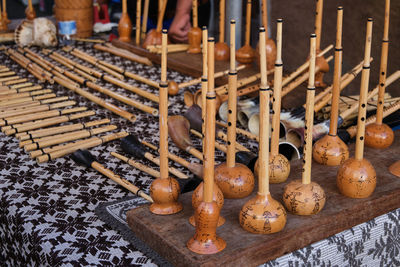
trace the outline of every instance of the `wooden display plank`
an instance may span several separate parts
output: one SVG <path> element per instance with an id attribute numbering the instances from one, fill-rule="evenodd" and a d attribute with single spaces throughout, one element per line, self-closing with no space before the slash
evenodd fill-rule
<path id="1" fill-rule="evenodd" d="M 194 228 L 187 222 L 193 211 L 191 205 L 191 193 L 184 194 L 180 198 L 184 206 L 184 210 L 178 214 L 167 216 L 158 216 L 150 213 L 147 205 L 129 211 L 127 215 L 127 221 L 134 233 L 162 256 L 176 266 L 256 266 L 311 244 L 400 207 L 400 179 L 388 172 L 388 167 L 395 161 L 399 159 L 400 139 L 400 131 L 396 131 L 396 142 L 387 150 L 365 149 L 365 156 L 375 167 L 377 174 L 377 187 L 374 193 L 368 199 L 350 199 L 341 195 L 336 186 L 336 175 L 338 167 L 323 166 L 313 162 L 312 171 L 312 179 L 321 185 L 325 190 L 327 197 L 326 205 L 319 214 L 312 216 L 296 216 L 288 213 L 287 224 L 282 232 L 269 235 L 259 235 L 248 233 L 241 228 L 238 222 L 238 214 L 242 206 L 249 198 L 238 200 L 226 200 L 221 213 L 226 219 L 226 223 L 216 231 L 227 243 L 226 249 L 215 255 L 199 255 L 187 250 L 186 243 L 194 234 Z M 301 179 L 301 161 L 292 162 L 292 170 L 288 180 Z M 289 182 L 281 184 L 271 184 L 271 191 L 274 198 L 281 201 L 284 186 Z M 354 155 L 354 144 L 350 146 L 351 155 Z"/>

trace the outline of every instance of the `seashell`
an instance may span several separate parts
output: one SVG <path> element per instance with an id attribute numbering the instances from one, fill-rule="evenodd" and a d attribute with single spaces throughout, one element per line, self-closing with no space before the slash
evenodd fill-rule
<path id="1" fill-rule="evenodd" d="M 33 20 L 33 44 L 40 46 L 46 47 L 51 46 L 56 46 L 57 44 L 57 34 L 56 36 L 57 31 L 56 26 L 49 19 L 45 18 L 37 18 Z"/>
<path id="2" fill-rule="evenodd" d="M 32 44 L 33 40 L 33 25 L 32 21 L 30 21 L 24 20 L 16 29 L 14 35 L 14 39 L 17 45 L 22 46 L 29 46 Z"/>

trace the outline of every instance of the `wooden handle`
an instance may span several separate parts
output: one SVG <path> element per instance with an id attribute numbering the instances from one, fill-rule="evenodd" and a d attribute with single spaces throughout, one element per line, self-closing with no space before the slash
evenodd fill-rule
<path id="1" fill-rule="evenodd" d="M 227 141 L 228 146 L 227 151 L 227 167 L 231 168 L 235 166 L 235 156 L 236 150 L 235 146 L 236 142 L 236 135 L 237 101 L 237 73 L 235 67 L 235 51 L 236 53 L 235 44 L 235 21 L 231 19 L 230 26 L 230 68 L 228 84 L 228 127 L 227 134 L 228 132 Z"/>
<path id="2" fill-rule="evenodd" d="M 272 130 L 271 145 L 271 155 L 274 156 L 279 154 L 279 147 L 280 125 L 281 98 L 282 82 L 283 71 L 282 50 L 282 26 L 283 20 L 278 18 L 277 23 L 277 39 L 276 37 L 277 45 L 277 55 L 275 65 L 274 79 L 273 96 L 274 101 L 273 104 L 273 112 L 274 110 L 272 121 L 272 125 L 271 132 Z"/>
<path id="3" fill-rule="evenodd" d="M 259 136 L 260 140 L 259 145 L 259 187 L 258 194 L 265 195 L 269 194 L 269 120 L 270 106 L 269 102 L 270 98 L 270 89 L 268 85 L 267 78 L 267 71 L 266 52 L 265 48 L 266 38 L 266 34 L 265 30 L 262 26 L 260 29 L 260 39 L 259 43 L 260 49 L 260 65 L 261 83 L 259 92 L 260 102 L 260 117 Z"/>
<path id="4" fill-rule="evenodd" d="M 219 42 L 223 43 L 225 40 L 225 0 L 220 0 L 220 12 L 219 29 Z"/>
<path id="5" fill-rule="evenodd" d="M 193 27 L 196 28 L 198 27 L 198 13 L 197 0 L 193 0 L 192 3 L 192 7 L 193 23 Z"/>
<path id="6" fill-rule="evenodd" d="M 141 1 L 143 0 L 137 0 L 136 20 L 136 30 L 135 35 L 136 33 L 135 39 L 137 47 L 138 46 L 140 45 L 141 29 L 140 25 L 141 21 Z"/>
<path id="7" fill-rule="evenodd" d="M 343 7 L 339 6 L 337 10 L 337 18 L 336 35 L 335 58 L 333 79 L 332 96 L 331 111 L 329 131 L 329 135 L 337 135 L 337 129 L 339 106 L 340 90 L 341 84 L 342 62 L 342 36 L 343 14 Z"/>
<path id="8" fill-rule="evenodd" d="M 390 7 L 390 0 L 386 0 L 385 5 L 384 26 L 384 30 L 382 42 L 381 55 L 380 72 L 379 87 L 376 116 L 377 116 L 376 121 L 377 124 L 382 124 L 383 116 L 384 101 L 386 76 L 387 74 L 388 49 L 389 45 L 389 29 Z"/>
<path id="9" fill-rule="evenodd" d="M 251 12 L 252 4 L 251 0 L 247 0 L 246 11 L 246 20 L 245 37 L 245 45 L 249 46 L 250 45 L 250 41 L 251 25 Z"/>
<path id="10" fill-rule="evenodd" d="M 303 156 L 304 160 L 302 178 L 302 184 L 309 184 L 311 181 L 311 172 L 312 150 L 312 140 L 314 112 L 315 83 L 315 76 L 316 44 L 316 35 L 312 33 L 310 40 L 310 60 L 309 79 L 307 91 L 306 109 L 305 120 L 305 128 L 304 143 Z"/>
<path id="11" fill-rule="evenodd" d="M 317 1 L 316 5 L 316 9 L 315 28 L 315 33 L 317 37 L 316 44 L 316 50 L 318 51 L 320 50 L 320 46 L 322 29 L 323 8 L 323 0 L 315 0 Z"/>
<path id="12" fill-rule="evenodd" d="M 368 18 L 367 25 L 365 47 L 364 62 L 361 80 L 360 91 L 359 105 L 358 109 L 357 132 L 356 140 L 355 157 L 358 161 L 363 159 L 364 142 L 365 134 L 365 125 L 367 105 L 367 97 L 369 80 L 370 68 L 370 56 L 371 52 L 372 32 L 373 21 L 372 18 Z"/>
<path id="13" fill-rule="evenodd" d="M 206 129 L 205 134 L 204 169 L 204 184 L 203 201 L 209 203 L 213 201 L 214 174 L 215 138 L 215 105 L 216 95 L 214 89 L 214 49 L 215 43 L 214 38 L 209 38 L 208 41 L 208 90 L 206 98 L 206 120 L 205 125 Z M 226 2 L 223 0 L 221 0 L 221 2 Z"/>
<path id="14" fill-rule="evenodd" d="M 161 0 L 161 4 L 158 16 L 157 22 L 157 26 L 156 30 L 157 32 L 161 32 L 163 24 L 163 20 L 166 8 L 167 2 L 167 0 Z"/>

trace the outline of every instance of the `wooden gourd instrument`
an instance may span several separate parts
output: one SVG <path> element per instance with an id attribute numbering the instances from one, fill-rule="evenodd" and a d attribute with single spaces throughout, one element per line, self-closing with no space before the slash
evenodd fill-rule
<path id="1" fill-rule="evenodd" d="M 150 194 L 155 203 L 150 205 L 150 211 L 155 214 L 163 215 L 174 214 L 182 210 L 182 204 L 178 202 L 179 192 L 180 192 L 179 183 L 173 178 L 169 177 L 168 168 L 168 128 L 167 124 L 168 120 L 168 100 L 167 69 L 167 30 L 162 30 L 162 45 L 163 49 L 161 59 L 161 78 L 159 94 L 160 98 L 159 107 L 159 127 L 160 139 L 159 143 L 160 151 L 160 177 L 153 181 L 150 187 Z"/>
<path id="2" fill-rule="evenodd" d="M 161 0 L 157 3 L 159 3 L 159 8 L 158 12 L 157 25 L 156 29 L 153 29 L 148 32 L 142 44 L 142 48 L 147 48 L 148 45 L 161 45 L 162 43 L 162 34 L 161 32 L 163 24 L 163 20 L 166 8 L 167 2 L 167 0 Z"/>
<path id="3" fill-rule="evenodd" d="M 198 13 L 197 0 L 192 0 L 192 9 L 193 21 L 193 25 L 189 31 L 188 34 L 189 49 L 187 51 L 188 53 L 197 54 L 201 52 L 201 47 L 200 45 L 202 41 L 202 32 L 200 28 L 198 26 Z"/>
<path id="4" fill-rule="evenodd" d="M 207 113 L 206 118 L 205 145 L 204 170 L 204 184 L 203 197 L 202 201 L 195 210 L 195 218 L 196 230 L 194 235 L 187 243 L 188 249 L 199 254 L 214 254 L 223 250 L 226 246 L 226 242 L 216 234 L 216 231 L 219 219 L 220 209 L 216 201 L 213 200 L 214 188 L 214 156 L 215 126 L 215 104 L 214 79 L 213 75 L 214 71 L 214 39 L 209 37 L 208 42 L 208 82 L 209 80 L 206 104 L 206 109 Z"/>
<path id="5" fill-rule="evenodd" d="M 129 17 L 127 10 L 127 0 L 122 0 L 122 14 L 118 24 L 118 28 L 119 40 L 123 42 L 130 42 L 131 40 L 132 27 L 132 23 Z M 137 1 L 140 2 L 140 0 Z"/>
<path id="6" fill-rule="evenodd" d="M 340 138 L 337 134 L 338 121 L 339 103 L 341 82 L 342 60 L 342 36 L 343 14 L 343 7 L 338 7 L 337 16 L 337 29 L 336 36 L 335 59 L 332 94 L 331 109 L 329 133 L 316 142 L 313 147 L 313 159 L 319 163 L 324 165 L 335 166 L 343 164 L 349 157 L 349 151 L 347 146 Z"/>
<path id="7" fill-rule="evenodd" d="M 267 0 L 262 0 L 261 3 L 261 11 L 262 23 L 262 27 L 264 27 L 266 31 L 266 40 L 265 38 L 266 43 L 265 47 L 266 51 L 267 69 L 271 70 L 274 68 L 274 64 L 276 60 L 276 46 L 275 42 L 271 39 L 269 37 L 268 30 L 268 11 Z M 260 54 L 260 40 L 256 48 L 256 55 L 257 59 L 255 63 L 260 64 L 260 58 L 259 60 Z"/>
<path id="8" fill-rule="evenodd" d="M 259 138 L 260 138 L 259 147 L 259 161 L 260 167 L 258 181 L 258 193 L 244 204 L 239 214 L 239 222 L 242 228 L 249 232 L 259 234 L 269 234 L 281 231 L 284 227 L 286 223 L 286 212 L 283 206 L 276 200 L 272 198 L 269 189 L 269 125 L 270 89 L 267 82 L 267 68 L 265 42 L 265 30 L 262 26 L 260 29 L 260 60 L 261 84 L 259 92 L 260 100 L 260 121 L 261 119 Z"/>
<path id="9" fill-rule="evenodd" d="M 388 55 L 389 41 L 389 28 L 390 6 L 390 0 L 386 0 L 385 8 L 384 25 L 384 32 L 382 41 L 381 58 L 379 86 L 376 115 L 376 122 L 372 124 L 367 125 L 365 131 L 365 145 L 370 147 L 382 149 L 389 147 L 393 143 L 394 139 L 394 133 L 392 129 L 386 124 L 382 123 L 383 118 L 384 98 L 385 93 Z"/>
<path id="10" fill-rule="evenodd" d="M 1 9 L 1 4 L 0 6 L 0 31 L 4 32 L 8 30 L 8 27 L 5 19 L 4 18 L 4 14 Z M 3 0 L 3 4 L 4 2 L 4 0 Z"/>
<path id="11" fill-rule="evenodd" d="M 129 60 L 135 62 L 150 66 L 154 65 L 151 62 L 148 58 L 139 56 L 133 53 L 126 50 L 120 49 L 115 47 L 110 44 L 107 43 L 106 46 L 100 44 L 96 44 L 92 47 L 95 49 L 112 54 Z"/>
<path id="12" fill-rule="evenodd" d="M 277 23 L 277 55 L 275 65 L 274 79 L 273 98 L 274 99 L 273 106 L 273 112 L 271 132 L 271 152 L 269 158 L 269 183 L 280 183 L 285 182 L 288 177 L 290 173 L 290 163 L 286 157 L 279 153 L 280 125 L 281 98 L 282 82 L 283 69 L 282 52 L 282 26 L 283 20 L 278 18 Z M 255 167 L 255 173 L 257 177 L 258 175 L 259 161 L 257 161 Z"/>
<path id="13" fill-rule="evenodd" d="M 250 43 L 251 23 L 251 14 L 252 2 L 251 0 L 247 0 L 246 11 L 246 19 L 245 38 L 245 42 L 244 46 L 243 46 L 236 51 L 236 59 L 239 63 L 246 64 L 251 64 L 255 57 L 256 51 L 251 47 Z"/>
<path id="14" fill-rule="evenodd" d="M 306 118 L 305 119 L 306 128 L 303 155 L 302 179 L 294 180 L 285 186 L 283 196 L 283 200 L 287 210 L 296 215 L 311 215 L 316 214 L 321 211 L 325 204 L 326 198 L 324 190 L 319 184 L 311 181 L 312 148 L 312 136 L 314 112 L 315 82 L 316 40 L 316 35 L 312 33 L 310 43 L 310 61 L 309 82 L 307 92 Z"/>
<path id="15" fill-rule="evenodd" d="M 237 79 L 237 72 L 235 66 L 235 21 L 231 21 L 230 60 L 230 64 L 228 102 L 229 109 L 228 120 L 228 136 L 227 143 L 228 145 L 227 158 L 226 162 L 222 163 L 215 168 L 215 181 L 223 193 L 225 198 L 243 198 L 251 194 L 254 188 L 254 176 L 250 169 L 245 165 L 236 162 L 235 157 L 236 129 L 237 89 L 236 85 Z"/>
<path id="16" fill-rule="evenodd" d="M 372 29 L 373 22 L 372 18 L 368 18 L 366 35 L 365 48 L 364 63 L 361 81 L 360 90 L 359 105 L 357 127 L 357 131 L 355 152 L 355 156 L 345 161 L 339 168 L 336 181 L 340 192 L 344 195 L 351 198 L 366 198 L 370 196 L 375 189 L 377 180 L 376 179 L 376 171 L 370 162 L 363 157 L 365 133 L 365 127 L 367 103 L 367 96 L 369 80 L 370 68 L 369 58 L 371 53 Z"/>
<path id="17" fill-rule="evenodd" d="M 220 0 L 219 10 L 220 14 L 219 21 L 219 39 L 217 43 L 215 45 L 215 60 L 220 61 L 225 61 L 229 59 L 229 47 L 225 42 L 225 0 Z"/>
<path id="18" fill-rule="evenodd" d="M 36 13 L 34 8 L 33 7 L 32 0 L 28 0 L 28 5 L 25 11 L 26 18 L 29 20 L 32 20 L 36 18 Z"/>
<path id="19" fill-rule="evenodd" d="M 4 23 L 8 24 L 12 22 L 8 19 L 7 9 L 6 5 L 7 6 L 6 0 L 3 0 L 2 3 L 3 4 L 2 7 L 2 19 L 4 22 Z"/>

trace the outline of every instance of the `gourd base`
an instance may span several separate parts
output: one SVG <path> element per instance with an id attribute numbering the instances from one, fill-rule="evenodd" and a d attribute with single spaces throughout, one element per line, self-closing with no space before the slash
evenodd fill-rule
<path id="1" fill-rule="evenodd" d="M 393 163 L 389 168 L 390 173 L 400 178 L 400 161 L 396 161 L 398 162 Z"/>
<path id="2" fill-rule="evenodd" d="M 220 61 L 227 61 L 229 58 L 229 47 L 226 43 L 222 42 L 219 42 L 215 44 L 214 54 L 215 56 L 215 60 Z"/>
<path id="3" fill-rule="evenodd" d="M 236 53 L 236 60 L 240 63 L 247 65 L 250 65 L 253 61 L 255 57 L 255 50 L 249 45 L 244 45 L 244 46 L 237 50 Z"/>
<path id="4" fill-rule="evenodd" d="M 349 151 L 347 145 L 336 135 L 326 135 L 320 139 L 316 142 L 313 147 L 313 159 L 320 164 L 324 165 L 333 166 L 337 166 L 343 164 L 349 157 Z"/>
<path id="5" fill-rule="evenodd" d="M 290 163 L 288 159 L 284 156 L 282 154 L 272 155 L 270 153 L 269 160 L 269 181 L 272 185 L 273 184 L 281 183 L 286 181 L 290 173 Z M 255 164 L 254 171 L 255 177 L 258 177 L 259 167 L 259 165 L 258 158 Z"/>
<path id="6" fill-rule="evenodd" d="M 327 86 L 327 84 L 323 81 L 324 75 L 325 73 L 329 72 L 329 65 L 325 58 L 322 56 L 318 57 L 316 57 L 316 66 L 320 67 L 319 68 L 319 70 L 315 75 L 315 87 L 319 88 L 323 88 Z M 320 50 L 319 50 L 315 52 L 318 54 L 322 51 Z"/>
<path id="7" fill-rule="evenodd" d="M 368 125 L 367 125 L 365 129 L 365 145 L 369 147 L 380 149 L 384 149 L 388 147 L 393 143 L 394 139 L 394 133 L 392 129 L 387 125 L 385 124 L 381 124 L 373 123 Z"/>
<path id="8" fill-rule="evenodd" d="M 180 212 L 183 208 L 181 203 L 177 202 L 179 195 L 180 190 L 178 182 L 174 179 L 169 177 L 164 179 L 158 178 L 151 183 L 150 190 L 150 195 L 154 202 L 150 206 L 150 211 L 155 214 L 161 215 L 165 215 L 174 214 Z"/>

